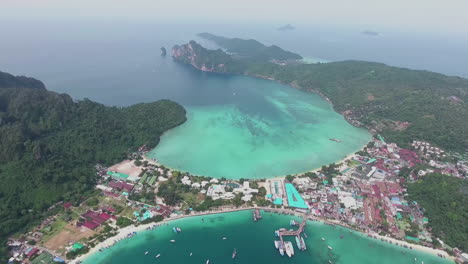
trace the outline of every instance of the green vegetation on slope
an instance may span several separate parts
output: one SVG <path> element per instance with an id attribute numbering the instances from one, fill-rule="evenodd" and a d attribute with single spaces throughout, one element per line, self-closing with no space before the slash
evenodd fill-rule
<path id="1" fill-rule="evenodd" d="M 145 144 L 151 147 L 156 146 L 162 133 L 184 122 L 186 118 L 183 107 L 173 102 L 165 100 L 152 103 L 134 105 L 126 108 L 109 107 L 87 100 L 75 102 L 66 94 L 59 94 L 45 90 L 41 82 L 33 79 L 17 78 L 7 74 L 0 73 L 0 178 L 2 182 L 0 186 L 0 237 L 2 241 L 8 235 L 28 226 L 41 218 L 50 206 L 59 201 L 75 201 L 92 189 L 95 179 L 93 166 L 97 163 L 108 165 L 121 160 L 129 150 Z"/>
<path id="2" fill-rule="evenodd" d="M 199 69 L 205 68 L 210 71 L 224 72 L 223 69 L 230 65 L 229 68 L 233 68 L 237 63 L 235 63 L 231 56 L 227 54 L 220 49 L 216 50 L 208 50 L 204 48 L 199 44 L 194 41 L 190 41 L 189 43 L 181 46 L 175 45 L 172 50 L 173 57 L 177 57 L 179 61 L 188 64 L 190 64 Z M 191 54 L 196 54 L 196 56 L 191 56 Z M 230 64 L 234 63 L 234 65 Z"/>
<path id="3" fill-rule="evenodd" d="M 228 38 L 207 33 L 199 33 L 198 36 L 200 37 L 214 42 L 221 47 L 226 49 L 230 53 L 234 54 L 240 58 L 252 60 L 262 61 L 277 60 L 299 60 L 303 58 L 298 54 L 286 51 L 275 45 L 267 46 L 261 43 L 256 40 L 251 39 L 247 40 L 238 38 Z"/>
<path id="4" fill-rule="evenodd" d="M 180 56 L 174 56 L 177 61 L 185 62 L 185 57 L 195 57 L 198 63 L 193 65 L 200 69 L 199 65 L 203 65 L 206 57 L 216 61 L 225 67 L 212 69 L 212 71 L 240 74 L 244 74 L 256 77 L 273 79 L 307 91 L 317 91 L 331 100 L 336 111 L 344 113 L 348 119 L 363 125 L 384 135 L 390 141 L 405 147 L 413 140 L 425 140 L 448 150 L 463 152 L 468 150 L 468 89 L 468 80 L 463 78 L 446 76 L 441 74 L 425 71 L 413 70 L 394 67 L 379 63 L 359 61 L 347 61 L 322 64 L 300 64 L 296 63 L 283 65 L 262 61 L 239 60 L 220 51 L 207 50 L 198 44 L 198 48 Z"/>
<path id="5" fill-rule="evenodd" d="M 425 213 L 430 219 L 429 225 L 432 227 L 432 231 L 435 236 L 442 238 L 443 241 L 449 245 L 457 245 L 460 249 L 464 251 L 468 250 L 468 182 L 465 180 L 440 174 L 429 174 L 417 182 L 408 185 L 409 198 L 416 201 L 425 209 Z"/>
<path id="6" fill-rule="evenodd" d="M 349 116 L 359 121 L 368 127 L 378 130 L 391 142 L 395 142 L 402 146 L 406 146 L 413 140 L 426 140 L 444 148 L 463 152 L 468 149 L 468 105 L 468 80 L 457 77 L 451 77 L 431 72 L 411 70 L 388 66 L 384 64 L 358 61 L 345 61 L 323 64 L 305 64 L 281 66 L 272 64 L 253 65 L 244 72 L 250 75 L 267 77 L 311 91 L 318 91 L 331 100 L 336 111 L 343 112 L 349 110 Z M 410 122 L 407 128 L 399 127 L 399 122 Z"/>

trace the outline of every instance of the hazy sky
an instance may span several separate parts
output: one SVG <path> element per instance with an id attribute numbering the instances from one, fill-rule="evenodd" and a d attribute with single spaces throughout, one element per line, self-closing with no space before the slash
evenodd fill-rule
<path id="1" fill-rule="evenodd" d="M 378 30 L 380 28 L 388 28 L 434 32 L 451 32 L 468 34 L 468 0 L 320 0 L 229 0 L 90 0 L 0 0 L 0 17 L 20 20 L 29 19 L 75 19 L 134 20 L 144 19 L 186 22 L 216 22 L 221 23 L 244 22 L 306 23 L 350 25 L 356 25 L 366 29 Z"/>

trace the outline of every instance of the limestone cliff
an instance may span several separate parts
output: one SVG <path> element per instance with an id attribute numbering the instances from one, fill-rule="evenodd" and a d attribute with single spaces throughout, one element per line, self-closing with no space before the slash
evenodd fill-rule
<path id="1" fill-rule="evenodd" d="M 172 49 L 172 57 L 177 61 L 191 65 L 197 69 L 208 72 L 227 72 L 227 66 L 233 63 L 232 57 L 221 50 L 209 50 L 203 47 L 199 44 L 192 40 L 188 43 L 183 45 L 175 45 Z"/>

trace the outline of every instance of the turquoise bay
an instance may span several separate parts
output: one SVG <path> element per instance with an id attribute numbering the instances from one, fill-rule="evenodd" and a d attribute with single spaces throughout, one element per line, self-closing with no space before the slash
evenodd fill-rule
<path id="1" fill-rule="evenodd" d="M 191 102 L 182 103 L 188 110 L 188 119 L 186 123 L 166 133 L 157 147 L 149 155 L 169 167 L 195 174 L 220 178 L 224 177 L 232 179 L 247 178 L 268 178 L 307 171 L 339 160 L 359 149 L 371 139 L 367 131 L 354 127 L 346 122 L 343 117 L 334 111 L 329 103 L 317 94 L 302 91 L 272 81 L 240 76 L 201 73 L 201 84 L 194 87 L 196 95 Z M 336 138 L 343 142 L 337 143 L 329 139 Z"/>
<path id="2" fill-rule="evenodd" d="M 308 222 L 306 229 L 307 237 L 306 242 L 308 249 L 304 252 L 297 250 L 293 258 L 281 257 L 274 247 L 274 231 L 282 227 L 287 227 L 291 218 L 298 220 L 300 218 L 272 213 L 263 213 L 263 219 L 257 223 L 252 221 L 250 211 L 237 212 L 187 218 L 173 221 L 168 224 L 151 231 L 142 231 L 136 236 L 118 243 L 113 247 L 103 252 L 94 254 L 85 260 L 84 264 L 162 263 L 204 263 L 209 259 L 211 263 L 267 263 L 271 264 L 280 263 L 313 264 L 326 263 L 330 260 L 334 263 L 359 264 L 411 264 L 418 263 L 433 264 L 450 262 L 433 255 L 414 250 L 407 249 L 369 238 L 363 234 L 339 227 L 334 227 L 318 222 Z M 183 230 L 180 234 L 174 234 L 172 229 L 175 225 Z M 237 258 L 233 260 L 231 254 L 235 247 L 238 251 Z M 156 254 L 161 254 L 160 258 L 155 258 Z M 327 246 L 331 246 L 333 250 L 328 250 Z M 176 243 L 169 243 L 173 238 Z M 322 236 L 327 241 L 322 241 Z"/>

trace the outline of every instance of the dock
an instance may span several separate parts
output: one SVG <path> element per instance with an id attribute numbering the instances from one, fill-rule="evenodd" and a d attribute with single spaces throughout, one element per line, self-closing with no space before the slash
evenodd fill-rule
<path id="1" fill-rule="evenodd" d="M 304 217 L 297 230 L 287 230 L 283 229 L 278 231 L 277 233 L 280 239 L 280 243 L 284 248 L 285 243 L 283 237 L 286 236 L 293 236 L 295 237 L 298 244 L 298 248 L 303 251 L 306 250 L 306 246 L 302 239 L 301 235 L 304 231 L 306 225 L 307 219 L 308 218 Z"/>
<path id="2" fill-rule="evenodd" d="M 302 232 L 303 232 L 306 225 L 306 221 L 307 221 L 306 217 L 304 217 L 297 230 L 289 231 L 291 230 L 279 230 L 279 235 L 282 242 L 283 240 L 282 236 L 300 236 Z"/>
<path id="3" fill-rule="evenodd" d="M 291 231 L 289 230 L 280 230 L 279 232 L 281 240 L 283 240 L 282 236 L 300 236 L 303 231 L 304 233 L 304 229 L 307 222 L 307 218 L 304 217 L 304 218 L 299 226 L 300 227 L 296 230 Z"/>
<path id="4" fill-rule="evenodd" d="M 261 219 L 262 219 L 262 215 L 260 213 L 259 209 L 255 209 L 252 213 L 253 220 L 256 222 L 257 221 Z"/>

